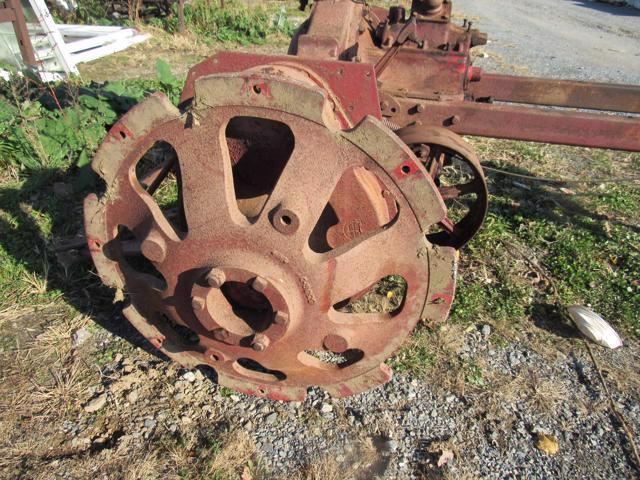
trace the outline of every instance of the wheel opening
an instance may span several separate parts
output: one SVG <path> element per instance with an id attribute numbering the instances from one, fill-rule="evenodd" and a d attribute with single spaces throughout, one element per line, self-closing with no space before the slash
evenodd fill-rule
<path id="1" fill-rule="evenodd" d="M 224 283 L 220 289 L 211 289 L 210 294 L 216 295 L 216 298 L 212 297 L 207 299 L 207 301 L 212 300 L 211 311 L 223 311 L 228 309 L 222 308 L 217 308 L 216 301 L 222 301 L 227 302 L 232 312 L 231 316 L 220 315 L 219 323 L 227 322 L 234 325 L 222 325 L 231 331 L 244 332 L 247 334 L 258 333 L 265 331 L 273 321 L 274 313 L 271 305 L 266 296 L 256 290 L 246 283 L 230 281 Z M 252 332 L 246 332 L 247 326 Z"/>
<path id="2" fill-rule="evenodd" d="M 343 352 L 334 352 L 327 350 L 306 350 L 298 355 L 299 361 L 307 366 L 324 369 L 343 368 L 353 365 L 364 358 L 364 352 L 359 349 L 351 348 L 353 349 L 348 349 Z"/>
<path id="3" fill-rule="evenodd" d="M 407 282 L 401 275 L 390 275 L 383 278 L 367 289 L 339 302 L 334 305 L 334 309 L 343 313 L 359 314 L 366 313 L 381 313 L 394 314 L 401 310 L 406 297 L 407 287 Z"/>
<path id="4" fill-rule="evenodd" d="M 241 116 L 232 118 L 227 125 L 225 135 L 232 167 L 236 200 L 239 210 L 251 221 L 258 217 L 293 151 L 295 143 L 295 139 L 292 131 L 286 124 L 276 121 L 262 118 Z"/>
<path id="5" fill-rule="evenodd" d="M 121 224 L 117 228 L 117 234 L 112 243 L 117 244 L 118 260 L 126 273 L 146 276 L 145 280 L 150 282 L 155 289 L 160 290 L 166 289 L 167 283 L 164 277 L 154 264 L 143 255 L 140 251 L 140 242 L 129 228 Z M 114 249 L 109 247 L 107 257 L 115 256 Z"/>
<path id="6" fill-rule="evenodd" d="M 167 220 L 174 229 L 179 237 L 184 237 L 188 228 L 185 218 L 181 192 L 180 169 L 177 152 L 167 141 L 157 141 L 140 159 L 136 164 L 135 169 L 136 177 L 140 186 L 151 195 Z"/>
<path id="7" fill-rule="evenodd" d="M 354 242 L 359 238 L 376 229 L 388 225 L 397 217 L 398 207 L 391 194 L 386 190 L 384 185 L 375 174 L 363 167 L 353 167 L 344 172 L 312 232 L 309 239 L 309 248 L 316 253 L 325 253 L 341 246 Z"/>
<path id="8" fill-rule="evenodd" d="M 258 362 L 252 359 L 246 358 L 240 358 L 234 362 L 233 367 L 240 374 L 256 379 L 266 381 L 284 381 L 287 377 L 282 371 L 268 369 Z"/>
<path id="9" fill-rule="evenodd" d="M 473 189 L 474 182 L 479 181 L 469 164 L 455 152 L 447 150 L 443 151 L 446 156 L 446 159 L 439 170 L 439 174 L 435 182 L 443 197 L 447 210 L 447 215 L 450 220 L 460 228 L 465 228 L 466 225 L 465 218 L 473 211 L 475 203 L 479 201 L 479 196 Z M 441 243 L 437 241 L 438 234 L 446 230 L 440 225 L 436 224 L 431 227 L 428 238 L 436 243 Z"/>

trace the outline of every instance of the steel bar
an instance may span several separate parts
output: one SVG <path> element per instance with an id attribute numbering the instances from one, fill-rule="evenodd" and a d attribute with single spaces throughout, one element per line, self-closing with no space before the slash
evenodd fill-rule
<path id="1" fill-rule="evenodd" d="M 583 82 L 570 80 L 560 80 L 492 74 L 483 74 L 481 81 L 469 83 L 469 92 L 475 100 L 490 98 L 499 101 L 516 103 L 577 108 L 632 113 L 640 113 L 640 86 Z"/>
<path id="2" fill-rule="evenodd" d="M 442 125 L 459 134 L 569 145 L 594 148 L 604 148 L 616 150 L 640 151 L 640 120 L 621 117 L 572 112 L 543 110 L 539 109 L 465 102 L 426 102 L 424 111 L 413 117 L 426 125 Z"/>

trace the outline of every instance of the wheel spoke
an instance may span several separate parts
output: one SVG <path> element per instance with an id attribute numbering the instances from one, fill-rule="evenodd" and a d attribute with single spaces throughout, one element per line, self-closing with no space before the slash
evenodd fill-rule
<path id="1" fill-rule="evenodd" d="M 333 266 L 333 273 L 329 280 L 331 287 L 330 301 L 331 305 L 356 295 L 365 291 L 384 277 L 390 275 L 400 275 L 404 277 L 411 269 L 411 265 L 403 264 L 400 259 L 407 258 L 407 251 L 415 250 L 417 242 L 409 237 L 403 237 L 402 225 L 395 224 L 389 227 L 377 230 L 362 238 L 359 243 L 352 247 L 348 244 L 331 252 L 334 256 L 328 263 Z M 404 241 L 397 241 L 401 237 Z"/>
<path id="2" fill-rule="evenodd" d="M 477 189 L 477 183 L 475 180 L 468 183 L 450 186 L 444 186 L 439 188 L 439 191 L 444 201 L 445 200 L 449 200 L 458 198 L 458 197 L 473 193 L 475 193 Z"/>
<path id="3" fill-rule="evenodd" d="M 159 285 L 154 281 L 154 277 L 141 273 L 136 273 L 127 277 L 127 293 L 130 295 L 133 302 L 144 307 L 145 310 L 152 311 L 164 311 L 166 307 L 164 300 L 165 296 L 164 292 L 158 289 Z"/>
<path id="4" fill-rule="evenodd" d="M 168 221 L 154 199 L 137 184 L 133 185 L 122 182 L 120 189 L 120 198 L 118 214 L 114 217 L 118 219 L 118 225 L 113 226 L 123 225 L 135 233 L 138 240 L 142 241 L 149 232 L 156 231 L 168 240 L 172 242 L 178 242 L 179 238 L 171 224 Z"/>
<path id="5" fill-rule="evenodd" d="M 293 212 L 298 216 L 300 224 L 298 231 L 301 236 L 307 238 L 319 219 L 344 171 L 352 164 L 356 164 L 358 160 L 348 161 L 344 155 L 335 155 L 335 149 L 328 153 L 322 149 L 322 138 L 315 142 L 301 141 L 303 132 L 294 132 L 296 140 L 295 147 L 280 176 L 266 204 L 260 221 L 269 221 L 269 216 L 275 209 L 282 207 Z"/>
<path id="6" fill-rule="evenodd" d="M 182 196 L 187 226 L 191 235 L 200 235 L 219 229 L 230 222 L 243 223 L 245 220 L 238 210 L 234 196 L 232 168 L 224 136 L 223 121 L 217 118 L 213 123 L 198 127 L 195 131 L 185 130 L 180 142 L 172 144 L 177 151 L 182 183 Z"/>

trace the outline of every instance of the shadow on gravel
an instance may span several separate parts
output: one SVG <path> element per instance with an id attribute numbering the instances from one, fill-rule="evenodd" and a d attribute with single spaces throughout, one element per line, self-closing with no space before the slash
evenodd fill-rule
<path id="1" fill-rule="evenodd" d="M 570 356 L 573 367 L 577 374 L 579 382 L 585 387 L 590 398 L 594 401 L 605 401 L 605 392 L 601 391 L 602 385 L 596 380 L 597 376 L 592 373 L 586 373 L 584 370 L 585 364 L 572 352 Z M 614 431 L 618 438 L 618 442 L 629 465 L 634 466 L 636 471 L 640 473 L 640 465 L 637 464 L 633 447 L 629 442 L 629 436 L 627 436 L 628 426 L 620 422 L 620 418 L 613 412 L 611 408 L 607 408 L 607 415 L 610 421 Z"/>
<path id="2" fill-rule="evenodd" d="M 574 326 L 558 312 L 555 305 L 544 303 L 534 303 L 531 309 L 531 316 L 534 322 L 535 326 L 557 336 L 568 339 L 578 339 L 582 338 Z"/>
<path id="3" fill-rule="evenodd" d="M 632 17 L 640 17 L 640 10 L 630 6 L 609 4 L 598 1 L 588 0 L 568 0 L 572 3 L 587 8 L 593 9 L 605 13 L 613 15 Z"/>

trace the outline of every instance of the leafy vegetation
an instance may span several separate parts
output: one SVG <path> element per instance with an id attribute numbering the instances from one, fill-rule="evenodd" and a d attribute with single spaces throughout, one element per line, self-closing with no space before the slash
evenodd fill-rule
<path id="1" fill-rule="evenodd" d="M 200 37 L 210 41 L 229 42 L 244 44 L 264 44 L 273 35 L 292 36 L 296 26 L 288 19 L 286 7 L 282 6 L 276 8 L 259 6 L 255 7 L 249 7 L 240 3 L 226 1 L 223 9 L 218 3 L 205 0 L 195 0 L 185 5 L 184 11 L 186 28 Z M 178 20 L 176 8 L 174 6 L 174 14 L 164 19 L 157 19 L 153 22 L 173 33 L 178 30 Z"/>
<path id="2" fill-rule="evenodd" d="M 441 338 L 450 327 L 467 333 L 477 331 L 478 325 L 490 324 L 497 335 L 492 335 L 492 342 L 501 343 L 523 340 L 523 333 L 536 331 L 530 339 L 544 338 L 539 329 L 562 330 L 563 320 L 555 307 L 556 299 L 566 306 L 574 304 L 588 305 L 610 322 L 624 335 L 640 336 L 640 227 L 640 186 L 636 183 L 571 184 L 569 189 L 545 182 L 515 178 L 489 172 L 490 210 L 483 229 L 462 251 L 457 288 L 450 318 L 445 326 L 419 327 L 412 340 L 403 347 L 393 363 L 396 369 L 431 375 L 442 364 L 459 372 L 467 386 L 478 388 L 485 382 L 480 368 L 458 360 L 456 347 L 442 348 Z M 637 177 L 640 170 L 639 155 L 517 142 L 478 139 L 474 142 L 481 158 L 500 169 L 533 177 L 602 178 L 628 175 Z"/>
<path id="3" fill-rule="evenodd" d="M 125 112 L 149 94 L 157 91 L 167 94 L 173 102 L 177 104 L 182 82 L 174 77 L 166 63 L 157 61 L 157 78 L 149 80 L 122 80 L 98 84 L 65 83 L 49 89 L 27 78 L 16 77 L 0 84 L 0 168 L 12 168 L 24 172 L 42 169 L 65 170 L 71 167 L 85 168 L 105 135 L 105 131 Z"/>
<path id="4" fill-rule="evenodd" d="M 81 200 L 95 181 L 89 163 L 106 132 L 122 113 L 153 92 L 163 92 L 177 104 L 182 82 L 175 78 L 166 63 L 157 61 L 157 78 L 145 80 L 122 80 L 100 84 L 64 83 L 49 89 L 29 79 L 15 77 L 8 82 L 0 83 L 0 221 L 0 309 L 51 301 L 93 279 L 86 269 L 59 263 L 52 250 L 52 242 L 61 237 L 72 236 L 81 230 Z M 59 195 L 52 186 L 58 181 L 68 190 Z"/>

